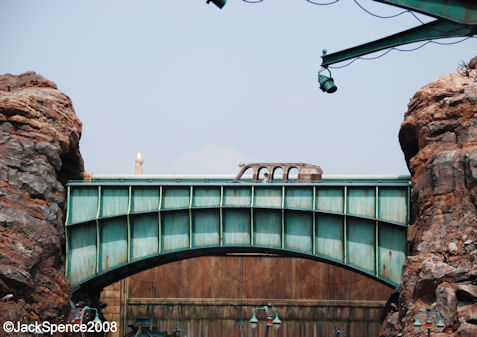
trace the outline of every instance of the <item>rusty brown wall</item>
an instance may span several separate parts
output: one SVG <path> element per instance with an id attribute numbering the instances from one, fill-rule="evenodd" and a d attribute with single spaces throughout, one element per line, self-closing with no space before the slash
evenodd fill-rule
<path id="1" fill-rule="evenodd" d="M 131 324 L 137 316 L 152 318 L 159 328 L 172 332 L 177 326 L 186 331 L 187 337 L 222 336 L 238 337 L 253 336 L 248 323 L 254 307 L 270 303 L 279 309 L 280 316 L 284 323 L 278 333 L 273 332 L 269 336 L 329 336 L 333 319 L 348 336 L 359 337 L 377 336 L 384 305 L 394 290 L 360 274 L 327 264 L 304 259 L 269 257 L 202 257 L 177 262 L 151 269 L 128 278 L 125 282 L 127 308 L 122 314 L 121 323 Z M 256 336 L 264 336 L 264 330 L 262 325 Z"/>

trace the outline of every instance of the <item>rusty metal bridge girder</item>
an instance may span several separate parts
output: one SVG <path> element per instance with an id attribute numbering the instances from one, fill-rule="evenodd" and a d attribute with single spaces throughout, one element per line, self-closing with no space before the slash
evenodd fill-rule
<path id="1" fill-rule="evenodd" d="M 408 177 L 342 178 L 326 179 L 316 182 L 261 182 L 206 178 L 202 179 L 141 177 L 95 179 L 90 181 L 69 182 L 68 187 L 68 207 L 66 225 L 67 249 L 67 275 L 73 285 L 73 292 L 101 288 L 129 275 L 158 265 L 196 256 L 255 253 L 302 257 L 333 263 L 367 275 L 393 287 L 398 287 L 406 254 L 406 235 L 409 218 L 410 181 Z"/>

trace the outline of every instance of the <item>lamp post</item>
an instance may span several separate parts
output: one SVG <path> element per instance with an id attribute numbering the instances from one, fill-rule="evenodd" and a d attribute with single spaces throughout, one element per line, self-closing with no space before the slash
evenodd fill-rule
<path id="1" fill-rule="evenodd" d="M 427 330 L 428 337 L 430 337 L 431 330 L 433 322 L 434 322 L 432 317 L 433 315 L 437 317 L 438 321 L 436 325 L 437 329 L 439 332 L 443 332 L 445 325 L 442 320 L 442 315 L 438 312 L 434 312 L 430 311 L 430 309 L 425 310 L 427 311 L 421 311 L 417 312 L 416 317 L 414 324 L 414 328 L 416 332 L 418 332 L 423 324 L 420 322 L 419 317 L 420 314 L 426 314 L 426 319 L 425 326 Z"/>
<path id="2" fill-rule="evenodd" d="M 336 328 L 336 323 L 333 319 L 333 328 L 335 335 L 335 337 L 346 337 L 346 334 L 342 333 L 343 332 L 339 329 L 341 328 Z M 331 337 L 333 337 L 331 332 Z"/>
<path id="3" fill-rule="evenodd" d="M 101 322 L 100 318 L 99 317 L 99 313 L 97 309 L 86 306 L 84 308 L 80 309 L 79 308 L 79 312 L 77 312 L 72 322 L 73 323 L 82 325 L 83 323 L 83 318 L 84 320 L 86 314 L 90 315 L 89 314 L 90 311 L 94 311 L 95 313 L 95 317 L 93 321 L 94 323 Z M 81 336 L 84 336 L 84 334 L 81 330 Z"/>
<path id="4" fill-rule="evenodd" d="M 277 330 L 278 330 L 281 324 L 281 320 L 279 319 L 278 310 L 275 310 L 275 318 L 273 318 L 273 312 L 271 304 L 267 304 L 269 305 L 262 307 L 258 307 L 254 309 L 252 318 L 249 321 L 250 324 L 252 328 L 253 329 L 257 328 L 259 320 L 256 317 L 256 311 L 259 310 L 264 310 L 266 315 L 266 330 L 265 337 L 268 337 L 269 329 L 272 325 L 276 331 Z"/>

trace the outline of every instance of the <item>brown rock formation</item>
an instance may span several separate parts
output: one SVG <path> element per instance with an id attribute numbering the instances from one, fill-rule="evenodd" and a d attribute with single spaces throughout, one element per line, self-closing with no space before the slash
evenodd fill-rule
<path id="1" fill-rule="evenodd" d="M 446 75 L 419 90 L 411 100 L 400 131 L 399 138 L 408 166 L 412 175 L 413 189 L 413 221 L 408 232 L 411 254 L 405 264 L 399 300 L 399 311 L 388 317 L 381 331 L 381 336 L 396 336 L 402 323 L 404 327 L 404 336 L 414 336 L 413 323 L 417 312 L 429 308 L 442 314 L 446 325 L 444 336 L 477 336 L 477 145 L 477 73 L 474 60 L 467 71 Z"/>
<path id="2" fill-rule="evenodd" d="M 7 320 L 28 322 L 41 321 L 64 321 L 63 317 L 69 313 L 69 284 L 64 275 L 64 236 L 65 182 L 69 179 L 80 179 L 83 168 L 83 164 L 78 145 L 81 133 L 81 124 L 74 111 L 70 98 L 56 88 L 55 84 L 32 72 L 16 76 L 8 74 L 0 77 L 0 260 L 0 323 Z"/>

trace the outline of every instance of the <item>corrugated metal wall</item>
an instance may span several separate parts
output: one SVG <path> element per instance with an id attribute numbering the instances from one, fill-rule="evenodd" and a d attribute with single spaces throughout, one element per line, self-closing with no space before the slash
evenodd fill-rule
<path id="1" fill-rule="evenodd" d="M 254 307 L 272 303 L 279 311 L 283 324 L 278 332 L 270 331 L 270 337 L 275 336 L 285 337 L 292 336 L 329 336 L 332 330 L 332 321 L 336 320 L 338 326 L 350 337 L 375 337 L 378 333 L 383 306 L 394 290 L 365 276 L 327 264 L 304 259 L 269 257 L 202 257 L 176 262 L 139 273 L 127 279 L 122 311 L 122 323 L 131 324 L 138 317 L 152 318 L 158 328 L 172 332 L 177 327 L 181 328 L 188 337 L 200 337 L 223 336 L 238 337 L 265 336 L 263 313 L 258 316 L 261 321 L 258 333 L 253 335 L 248 323 Z"/>

